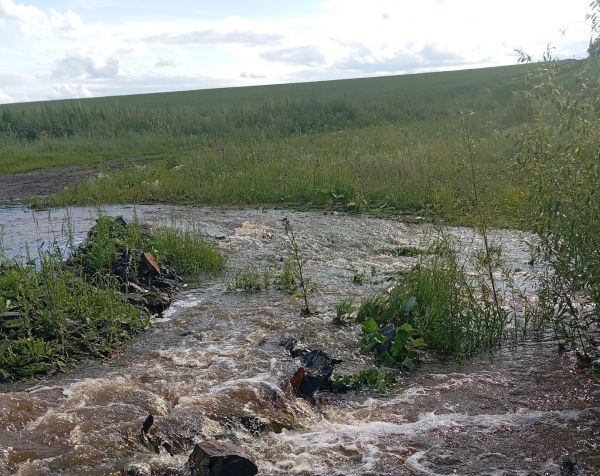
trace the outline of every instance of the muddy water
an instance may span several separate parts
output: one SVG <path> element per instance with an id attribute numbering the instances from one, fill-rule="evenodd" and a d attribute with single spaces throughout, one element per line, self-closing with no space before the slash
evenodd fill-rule
<path id="1" fill-rule="evenodd" d="M 181 468 L 189 451 L 171 456 L 164 451 L 157 455 L 140 444 L 138 436 L 142 421 L 151 412 L 155 417 L 155 426 L 165 439 L 185 446 L 196 440 L 219 438 L 242 444 L 264 475 L 295 474 L 560 474 L 560 462 L 570 457 L 580 474 L 600 474 L 600 386 L 591 371 L 577 368 L 571 356 L 557 353 L 553 341 L 508 347 L 462 364 L 427 361 L 413 375 L 399 374 L 397 384 L 387 396 L 362 391 L 341 396 L 322 395 L 316 407 L 291 395 L 285 383 L 299 365 L 277 345 L 281 336 L 294 335 L 309 347 L 323 349 L 344 360 L 338 370 L 347 374 L 373 365 L 371 358 L 358 351 L 359 329 L 355 326 L 341 328 L 331 324 L 334 304 L 351 295 L 358 299 L 388 285 L 392 274 L 415 264 L 415 258 L 394 256 L 394 251 L 405 245 L 419 246 L 434 233 L 431 227 L 370 218 L 284 211 L 223 210 L 153 206 L 135 210 L 145 222 L 192 225 L 213 237 L 229 258 L 226 274 L 205 280 L 200 288 L 183 290 L 167 315 L 108 361 L 85 363 L 72 372 L 40 383 L 0 385 L 0 474 L 44 475 L 49 474 L 116 474 L 133 461 L 150 463 L 162 475 L 170 468 Z M 277 291 L 254 294 L 225 292 L 233 271 L 247 264 L 278 267 L 286 249 L 281 218 L 290 218 L 307 260 L 306 273 L 319 284 L 313 301 L 320 314 L 301 319 L 298 305 Z M 34 217 L 22 208 L 0 209 L 5 253 L 12 255 L 52 243 L 64 225 L 64 210 Z M 495 232 L 494 242 L 503 246 L 508 265 L 514 269 L 521 287 L 533 287 L 536 270 L 528 266 L 527 236 L 511 232 Z M 74 209 L 68 213 L 75 240 L 81 239 L 93 222 L 96 210 Z M 449 231 L 461 244 L 465 256 L 479 246 L 479 239 L 468 229 L 455 228 Z M 375 267 L 374 284 L 352 285 L 353 270 L 369 271 Z M 105 212 L 131 217 L 131 207 L 112 207 Z"/>

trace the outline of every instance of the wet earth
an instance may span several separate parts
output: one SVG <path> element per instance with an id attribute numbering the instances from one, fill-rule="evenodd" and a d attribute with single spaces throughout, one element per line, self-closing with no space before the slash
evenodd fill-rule
<path id="1" fill-rule="evenodd" d="M 334 326 L 335 304 L 348 297 L 359 299 L 388 286 L 394 273 L 410 268 L 419 258 L 399 256 L 398 250 L 408 246 L 422 247 L 438 233 L 432 226 L 365 217 L 275 210 L 225 210 L 165 206 L 107 207 L 104 212 L 129 218 L 135 213 L 149 223 L 194 227 L 208 234 L 229 258 L 224 275 L 209 277 L 197 288 L 185 288 L 165 315 L 108 361 L 83 363 L 71 372 L 33 383 L 4 384 L 0 386 L 0 474 L 43 475 L 117 475 L 133 462 L 149 463 L 158 471 L 182 467 L 190 451 L 155 452 L 140 443 L 140 427 L 149 413 L 154 415 L 156 430 L 172 441 L 184 442 L 218 439 L 241 444 L 263 475 L 600 474 L 600 382 L 591 369 L 578 368 L 572 354 L 559 352 L 551 338 L 508 346 L 461 363 L 429 358 L 412 373 L 397 373 L 397 383 L 385 394 L 365 390 L 341 395 L 322 393 L 315 404 L 294 396 L 287 382 L 300 364 L 277 344 L 283 336 L 295 336 L 308 347 L 322 349 L 343 360 L 335 372 L 352 373 L 374 366 L 371 356 L 359 352 L 360 326 Z M 306 274 L 318 284 L 312 301 L 319 314 L 301 318 L 299 305 L 277 290 L 256 293 L 226 291 L 235 271 L 247 265 L 277 269 L 288 249 L 281 219 L 290 219 L 306 262 Z M 81 208 L 33 214 L 22 207 L 0 208 L 0 234 L 6 254 L 14 257 L 28 247 L 66 246 L 61 234 L 69 228 L 80 241 L 91 226 L 98 210 Z M 528 235 L 510 231 L 494 231 L 491 240 L 501 246 L 520 286 L 530 293 L 539 269 L 529 266 Z M 468 228 L 447 229 L 466 258 L 481 245 L 478 235 Z M 370 276 L 364 286 L 353 284 L 352 277 L 359 270 Z"/>
<path id="2" fill-rule="evenodd" d="M 32 197 L 49 195 L 61 191 L 66 187 L 82 181 L 87 178 L 98 174 L 98 170 L 94 168 L 86 168 L 70 166 L 68 167 L 54 167 L 13 174 L 0 174 L 0 204 L 2 203 L 26 200 Z"/>

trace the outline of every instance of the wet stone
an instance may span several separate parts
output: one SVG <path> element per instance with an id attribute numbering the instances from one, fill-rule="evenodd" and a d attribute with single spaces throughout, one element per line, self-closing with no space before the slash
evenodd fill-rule
<path id="1" fill-rule="evenodd" d="M 394 324 L 388 323 L 380 330 L 381 334 L 386 338 L 383 342 L 374 346 L 374 350 L 377 356 L 381 357 L 390 351 L 393 344 L 394 339 L 396 335 L 396 330 Z"/>
<path id="2" fill-rule="evenodd" d="M 331 377 L 333 373 L 334 366 L 342 361 L 338 359 L 333 359 L 327 352 L 320 350 L 309 351 L 302 359 L 303 366 L 296 371 L 290 380 L 291 387 L 297 395 L 314 403 L 314 394 L 320 390 L 330 390 L 332 385 Z"/>
<path id="3" fill-rule="evenodd" d="M 206 441 L 196 445 L 189 457 L 187 465 L 191 476 L 252 476 L 258 473 L 258 469 L 256 465 L 245 456 L 245 452 L 243 448 L 237 445 L 223 441 Z"/>

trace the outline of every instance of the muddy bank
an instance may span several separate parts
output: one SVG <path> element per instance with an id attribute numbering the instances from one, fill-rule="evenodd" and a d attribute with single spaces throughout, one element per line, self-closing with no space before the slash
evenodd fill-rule
<path id="1" fill-rule="evenodd" d="M 600 384 L 592 370 L 578 368 L 571 354 L 558 354 L 555 342 L 528 342 L 462 363 L 427 360 L 413 373 L 399 373 L 389 394 L 358 391 L 342 395 L 319 395 L 315 404 L 295 395 L 286 384 L 302 363 L 279 345 L 281 337 L 290 334 L 312 349 L 321 349 L 344 361 L 334 371 L 349 374 L 374 366 L 373 356 L 359 352 L 360 327 L 333 325 L 334 306 L 347 296 L 358 299 L 386 286 L 388 277 L 415 264 L 418 258 L 397 252 L 410 246 L 419 247 L 434 231 L 431 227 L 365 217 L 290 212 L 151 206 L 136 208 L 143 222 L 190 224 L 218 239 L 219 246 L 229 257 L 227 275 L 205 281 L 198 288 L 181 290 L 162 321 L 132 342 L 110 361 L 86 364 L 73 372 L 35 385 L 0 385 L 0 474 L 64 474 L 117 475 L 130 464 L 183 468 L 190 452 L 155 452 L 139 443 L 140 429 L 149 414 L 154 415 L 154 430 L 172 441 L 226 441 L 240 446 L 264 475 L 533 474 L 561 474 L 599 474 Z M 249 263 L 278 266 L 287 246 L 281 223 L 288 216 L 307 259 L 306 272 L 319 286 L 312 303 L 320 314 L 300 318 L 298 303 L 291 303 L 286 295 L 274 290 L 259 293 L 227 292 L 227 281 L 236 270 Z M 35 234 L 30 211 L 14 208 L 0 210 L 0 222 L 6 224 L 4 241 L 11 253 L 16 254 L 27 240 L 42 245 L 61 227 L 65 211 L 39 215 Z M 523 287 L 533 286 L 538 268 L 528 266 L 527 234 L 495 230 L 492 241 L 503 246 L 507 260 Z M 93 223 L 94 209 L 73 209 L 70 213 L 76 237 L 82 237 Z M 479 237 L 467 228 L 451 228 L 465 256 L 480 245 Z M 374 267 L 378 278 L 360 286 L 353 283 L 354 270 L 370 271 Z M 105 211 L 130 217 L 133 207 L 110 207 Z"/>
<path id="2" fill-rule="evenodd" d="M 98 170 L 94 168 L 66 167 L 54 167 L 22 173 L 10 174 L 0 174 L 0 203 L 5 202 L 9 202 L 22 201 L 37 196 L 46 196 L 60 191 L 66 187 L 79 183 L 87 178 L 98 174 Z"/>

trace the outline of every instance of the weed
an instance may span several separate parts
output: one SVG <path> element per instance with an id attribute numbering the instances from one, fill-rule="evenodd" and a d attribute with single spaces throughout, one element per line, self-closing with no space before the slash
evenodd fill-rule
<path id="1" fill-rule="evenodd" d="M 114 285 L 107 281 L 102 289 L 92 285 L 66 271 L 57 255 L 45 254 L 38 269 L 33 263 L 4 263 L 0 275 L 0 301 L 5 313 L 0 323 L 0 381 L 18 378 L 26 378 L 62 369 L 65 364 L 84 357 L 95 357 L 108 355 L 125 341 L 148 325 L 149 319 L 136 308 L 126 303 Z"/>
<path id="2" fill-rule="evenodd" d="M 380 372 L 378 369 L 374 368 L 373 369 L 365 370 L 356 374 L 344 375 L 334 375 L 333 380 L 333 385 L 334 391 L 343 392 L 350 390 L 358 390 L 365 387 L 369 388 L 373 388 L 383 393 L 388 392 L 396 381 L 395 375 L 391 372 Z"/>
<path id="3" fill-rule="evenodd" d="M 365 351 L 370 351 L 375 350 L 379 358 L 388 365 L 400 365 L 412 371 L 415 367 L 416 351 L 425 345 L 425 341 L 420 337 L 414 337 L 415 331 L 410 323 L 404 323 L 396 329 L 389 324 L 381 330 L 375 319 L 366 319 L 362 324 L 362 329 L 364 337 L 361 343 L 361 348 Z"/>
<path id="4" fill-rule="evenodd" d="M 295 263 L 294 256 L 288 255 L 286 259 L 283 260 L 281 273 L 275 281 L 277 288 L 291 295 L 295 294 L 299 285 L 300 279 Z"/>
<path id="5" fill-rule="evenodd" d="M 262 290 L 267 290 L 271 284 L 272 280 L 272 275 L 269 269 L 261 272 L 252 266 L 247 266 L 235 274 L 234 281 L 228 284 L 227 287 L 228 291 L 242 290 L 249 292 L 258 292 Z"/>
<path id="6" fill-rule="evenodd" d="M 366 274 L 364 271 L 358 270 L 353 270 L 352 283 L 360 286 L 366 283 Z"/>
<path id="7" fill-rule="evenodd" d="M 310 293 L 314 292 L 315 286 L 313 282 L 305 277 L 303 273 L 303 269 L 304 261 L 300 254 L 300 247 L 295 237 L 291 224 L 286 217 L 283 222 L 286 235 L 289 242 L 289 256 L 292 258 L 296 268 L 299 280 L 299 290 L 292 295 L 292 300 L 299 299 L 303 300 L 303 306 L 301 309 L 301 314 L 306 316 L 312 314 L 313 312 L 310 307 L 308 297 Z"/>
<path id="8" fill-rule="evenodd" d="M 346 299 L 335 305 L 335 309 L 336 315 L 333 322 L 338 325 L 345 325 L 349 322 L 354 311 L 354 303 L 352 299 Z"/>
<path id="9" fill-rule="evenodd" d="M 438 253 L 428 260 L 422 262 L 410 271 L 399 276 L 397 284 L 388 292 L 376 294 L 362 303 L 357 314 L 357 319 L 361 322 L 369 322 L 367 330 L 379 340 L 379 327 L 391 323 L 397 328 L 407 324 L 420 333 L 429 348 L 457 356 L 466 356 L 480 350 L 489 349 L 499 344 L 506 336 L 506 327 L 508 323 L 508 315 L 502 307 L 499 313 L 494 298 L 485 279 L 477 276 L 470 276 L 459 260 L 446 238 L 436 245 Z"/>

